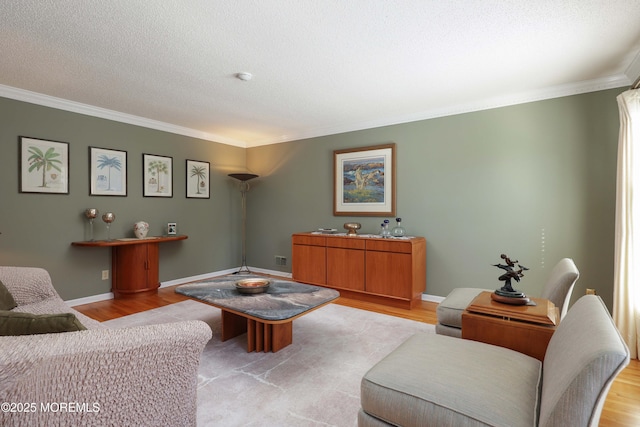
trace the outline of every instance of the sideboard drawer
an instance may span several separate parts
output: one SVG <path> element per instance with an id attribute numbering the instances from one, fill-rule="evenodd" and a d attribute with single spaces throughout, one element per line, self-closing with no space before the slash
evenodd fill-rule
<path id="1" fill-rule="evenodd" d="M 326 246 L 326 237 L 319 235 L 292 235 L 292 243 L 295 244 L 305 245 L 318 246 Z"/>
<path id="2" fill-rule="evenodd" d="M 390 239 L 379 239 L 373 240 L 374 239 L 366 241 L 366 249 L 372 251 L 392 252 L 401 253 L 411 253 L 413 249 L 413 245 L 410 241 Z"/>
<path id="3" fill-rule="evenodd" d="M 361 239 L 355 239 L 348 237 L 341 238 L 337 237 L 329 238 L 327 240 L 326 246 L 329 247 L 365 250 L 365 240 Z"/>

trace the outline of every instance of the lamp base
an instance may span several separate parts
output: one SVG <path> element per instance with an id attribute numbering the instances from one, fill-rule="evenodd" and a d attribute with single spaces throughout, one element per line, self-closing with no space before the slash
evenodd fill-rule
<path id="1" fill-rule="evenodd" d="M 239 270 L 231 274 L 236 274 L 240 275 L 247 274 L 253 274 L 246 265 L 243 265 Z"/>

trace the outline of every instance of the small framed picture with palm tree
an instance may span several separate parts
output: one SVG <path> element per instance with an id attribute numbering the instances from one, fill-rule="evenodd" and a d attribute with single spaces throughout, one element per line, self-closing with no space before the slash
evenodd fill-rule
<path id="1" fill-rule="evenodd" d="M 210 184 L 210 163 L 206 162 L 186 159 L 186 198 L 210 198 L 210 194 L 209 190 Z"/>
<path id="2" fill-rule="evenodd" d="M 89 147 L 90 183 L 90 196 L 127 196 L 127 152 L 119 150 L 107 149 L 95 147 Z"/>
<path id="3" fill-rule="evenodd" d="M 69 143 L 20 136 L 20 183 L 19 192 L 24 193 L 42 193 L 69 194 Z"/>
<path id="4" fill-rule="evenodd" d="M 148 154 L 143 154 L 143 197 L 173 197 L 173 169 L 172 165 L 173 161 L 172 157 L 163 156 Z"/>

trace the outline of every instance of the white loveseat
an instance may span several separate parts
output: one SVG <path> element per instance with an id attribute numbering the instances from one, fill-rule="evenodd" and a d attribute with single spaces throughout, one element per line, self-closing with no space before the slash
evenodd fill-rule
<path id="1" fill-rule="evenodd" d="M 47 425 L 71 425 L 94 426 L 118 425 L 155 426 L 196 426 L 197 374 L 201 354 L 212 333 L 209 325 L 200 321 L 187 321 L 158 325 L 116 329 L 110 329 L 68 307 L 53 288 L 48 271 L 38 268 L 16 267 L 0 267 L 0 280 L 12 295 L 17 305 L 12 312 L 40 314 L 61 313 L 73 313 L 87 329 L 73 332 L 12 336 L 0 336 L 0 401 L 5 405 L 0 412 L 0 425 L 24 426 Z"/>

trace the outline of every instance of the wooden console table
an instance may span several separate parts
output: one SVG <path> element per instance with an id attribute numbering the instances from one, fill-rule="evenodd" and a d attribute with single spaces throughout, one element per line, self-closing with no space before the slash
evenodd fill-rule
<path id="1" fill-rule="evenodd" d="M 533 306 L 522 305 L 518 306 L 496 302 L 491 299 L 491 292 L 484 291 L 477 296 L 462 314 L 462 338 L 474 340 L 512 349 L 543 361 L 549 341 L 555 330 L 559 317 L 558 309 L 550 300 L 538 298 L 529 298 L 537 304 Z"/>
<path id="2" fill-rule="evenodd" d="M 159 243 L 188 239 L 186 235 L 149 237 L 144 239 L 130 238 L 107 240 L 83 241 L 71 242 L 74 246 L 97 247 L 112 247 L 112 290 L 115 298 L 124 298 L 148 294 L 157 292 L 160 285 L 159 278 Z"/>

